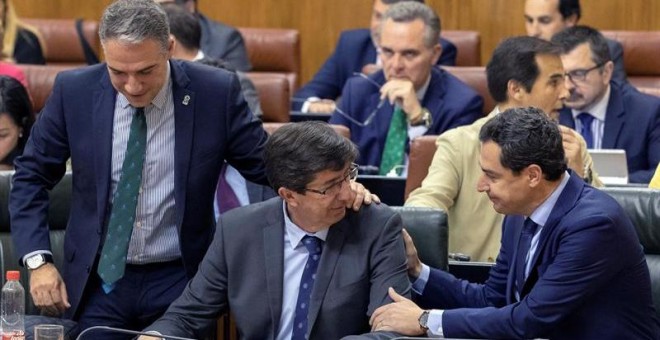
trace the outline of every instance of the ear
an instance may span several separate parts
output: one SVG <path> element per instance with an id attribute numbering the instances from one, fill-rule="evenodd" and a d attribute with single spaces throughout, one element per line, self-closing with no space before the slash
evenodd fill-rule
<path id="1" fill-rule="evenodd" d="M 436 65 L 442 53 L 442 47 L 439 43 L 434 46 L 432 51 L 433 55 L 432 60 L 432 65 Z"/>
<path id="2" fill-rule="evenodd" d="M 507 95 L 508 101 L 512 101 L 517 106 L 524 101 L 525 96 L 527 93 L 526 89 L 518 82 L 514 80 L 509 80 L 507 84 Z"/>
<path id="3" fill-rule="evenodd" d="M 609 84 L 612 78 L 614 70 L 614 63 L 611 61 L 609 61 L 603 65 L 602 73 L 603 77 L 603 82 L 605 85 Z"/>
<path id="4" fill-rule="evenodd" d="M 280 187 L 277 191 L 278 195 L 286 202 L 288 206 L 296 207 L 299 205 L 298 198 L 295 192 L 291 190 L 284 187 Z"/>
<path id="5" fill-rule="evenodd" d="M 578 18 L 577 14 L 574 14 L 564 19 L 565 26 L 568 28 L 568 27 L 572 27 L 576 25 L 577 25 L 579 19 Z"/>
<path id="6" fill-rule="evenodd" d="M 536 164 L 531 164 L 523 171 L 525 171 L 525 175 L 527 178 L 529 182 L 529 186 L 533 188 L 538 186 L 542 183 L 543 179 L 543 172 L 540 166 Z"/>
<path id="7" fill-rule="evenodd" d="M 175 41 L 173 35 L 170 35 L 168 39 L 168 45 L 167 54 L 167 56 L 169 60 L 172 56 L 174 52 L 175 46 Z"/>

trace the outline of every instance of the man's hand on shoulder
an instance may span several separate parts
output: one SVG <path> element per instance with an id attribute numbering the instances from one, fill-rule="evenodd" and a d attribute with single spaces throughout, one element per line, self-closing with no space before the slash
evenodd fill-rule
<path id="1" fill-rule="evenodd" d="M 30 293 L 36 306 L 49 316 L 58 316 L 64 313 L 70 306 L 66 290 L 66 286 L 55 265 L 51 263 L 47 263 L 40 267 L 30 271 Z"/>
<path id="2" fill-rule="evenodd" d="M 378 204 L 381 202 L 379 197 L 377 195 L 373 194 L 361 184 L 354 181 L 350 181 L 351 188 L 351 192 L 354 198 L 348 202 L 347 208 L 351 208 L 355 211 L 358 211 L 362 205 L 369 205 L 373 202 Z"/>

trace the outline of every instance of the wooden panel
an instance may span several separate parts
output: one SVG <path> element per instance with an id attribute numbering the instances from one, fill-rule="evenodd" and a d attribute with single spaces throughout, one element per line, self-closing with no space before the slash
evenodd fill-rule
<path id="1" fill-rule="evenodd" d="M 368 27 L 372 0 L 247 0 L 242 1 L 220 0 L 198 0 L 200 11 L 212 18 L 235 26 L 256 27 L 291 28 L 297 29 L 301 32 L 302 73 L 303 83 L 309 79 L 332 51 L 341 31 L 348 28 Z M 475 30 L 481 32 L 482 44 L 482 66 L 489 59 L 493 49 L 501 39 L 508 36 L 524 34 L 523 11 L 524 0 L 426 0 L 428 4 L 440 14 L 444 29 L 457 30 Z M 660 0 L 582 0 L 583 16 L 582 23 L 609 30 L 660 30 Z M 13 0 L 18 12 L 25 17 L 48 18 L 68 18 L 79 17 L 98 20 L 104 7 L 112 0 Z"/>

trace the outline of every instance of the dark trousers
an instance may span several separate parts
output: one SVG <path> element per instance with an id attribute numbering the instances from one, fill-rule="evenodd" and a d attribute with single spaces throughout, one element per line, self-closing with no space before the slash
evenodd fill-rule
<path id="1" fill-rule="evenodd" d="M 83 297 L 78 323 L 81 331 L 93 326 L 107 326 L 140 331 L 152 323 L 162 315 L 168 307 L 183 291 L 188 281 L 181 261 L 141 265 L 127 265 L 124 275 L 116 284 L 113 290 L 107 294 L 103 291 L 101 279 L 95 274 L 91 277 Z M 84 334 L 81 340 L 92 339 L 131 339 L 135 336 L 113 333 L 103 330 L 94 330 Z"/>

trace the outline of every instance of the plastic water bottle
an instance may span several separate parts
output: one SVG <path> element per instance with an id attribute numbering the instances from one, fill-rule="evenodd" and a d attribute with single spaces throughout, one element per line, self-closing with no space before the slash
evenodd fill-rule
<path id="1" fill-rule="evenodd" d="M 2 289 L 1 314 L 2 340 L 25 340 L 24 317 L 25 319 L 25 292 L 20 282 L 20 271 L 7 271 L 6 276 L 6 282 Z"/>

